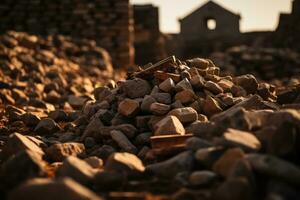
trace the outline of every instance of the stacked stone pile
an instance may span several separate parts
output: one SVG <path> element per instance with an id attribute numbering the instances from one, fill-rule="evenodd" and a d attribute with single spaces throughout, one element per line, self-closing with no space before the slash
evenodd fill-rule
<path id="1" fill-rule="evenodd" d="M 10 30 L 23 31 L 28 33 L 41 35 L 45 36 L 61 34 L 66 36 L 70 36 L 78 38 L 87 38 L 97 41 L 97 45 L 101 46 L 108 50 L 114 61 L 115 67 L 124 67 L 133 64 L 134 55 L 133 48 L 133 15 L 129 0 L 111 0 L 107 1 L 99 0 L 48 0 L 2 0 L 0 7 L 0 32 L 3 33 Z"/>
<path id="2" fill-rule="evenodd" d="M 270 200 L 281 199 L 298 199 L 300 195 L 298 189 L 300 182 L 299 153 L 300 147 L 300 84 L 279 90 L 271 84 L 258 82 L 255 76 L 249 74 L 238 76 L 220 76 L 220 69 L 207 59 L 196 58 L 182 62 L 173 56 L 154 64 L 148 64 L 127 75 L 129 79 L 96 88 L 90 100 L 85 102 L 80 112 L 69 113 L 61 109 L 56 109 L 47 115 L 39 116 L 37 111 L 33 112 L 6 104 L 3 116 L 3 126 L 0 130 L 1 138 L 1 167 L 0 180 L 2 197 L 10 200 L 21 199 L 175 199 L 236 200 L 245 199 L 249 200 L 256 199 Z"/>
<path id="3" fill-rule="evenodd" d="M 32 106 L 36 108 L 52 111 L 56 108 L 73 109 L 80 109 L 86 100 L 90 99 L 91 93 L 97 83 L 102 83 L 106 82 L 114 76 L 109 54 L 104 49 L 97 47 L 93 41 L 85 40 L 79 41 L 74 41 L 67 37 L 60 36 L 44 38 L 20 32 L 8 32 L 0 36 L 0 102 L 6 105 L 10 105 L 25 106 L 29 109 L 33 109 Z"/>

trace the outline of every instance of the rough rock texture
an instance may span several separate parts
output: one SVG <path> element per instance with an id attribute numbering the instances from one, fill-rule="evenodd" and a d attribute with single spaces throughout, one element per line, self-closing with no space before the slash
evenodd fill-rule
<path id="1" fill-rule="evenodd" d="M 42 179 L 37 178 L 28 181 L 12 191 L 10 193 L 8 196 L 8 200 L 17 200 L 21 199 L 28 200 L 36 200 L 40 199 L 51 200 L 56 199 L 75 200 L 99 200 L 103 199 L 87 188 L 79 184 L 73 180 L 69 178 L 59 179 L 60 180 Z"/>
<path id="2" fill-rule="evenodd" d="M 126 153 L 115 153 L 110 156 L 107 160 L 106 164 L 105 165 L 105 169 L 109 171 L 130 171 L 128 172 L 133 171 L 142 172 L 146 169 L 145 168 L 142 162 L 139 158 L 132 154 L 128 153 L 124 152 Z"/>
<path id="3" fill-rule="evenodd" d="M 62 161 L 66 158 L 70 156 L 76 156 L 81 154 L 84 153 L 85 149 L 84 145 L 80 143 L 69 142 L 71 143 L 55 144 L 54 144 L 47 148 L 45 151 L 48 157 L 53 161 L 58 161 L 56 162 Z"/>
<path id="4" fill-rule="evenodd" d="M 0 76 L 0 100 L 0 199 L 40 199 L 42 194 L 50 198 L 67 199 L 96 199 L 101 197 L 111 199 L 203 199 L 208 200 L 231 199 L 299 199 L 299 158 L 300 108 L 299 104 L 300 94 L 300 85 L 276 87 L 269 83 L 262 83 L 251 75 L 237 77 L 220 75 L 220 70 L 209 60 L 198 58 L 183 62 L 173 56 L 156 63 L 140 67 L 137 71 L 128 73 L 127 80 L 100 85 L 94 89 L 84 73 L 77 83 L 73 82 L 77 75 L 60 73 L 34 65 L 30 68 L 24 68 L 14 59 L 9 61 L 15 65 L 8 65 L 5 61 L 5 56 L 1 56 L 1 72 L 6 76 Z M 19 71 L 6 70 L 13 66 L 18 66 Z M 31 63 L 26 55 L 22 63 Z M 5 45 L 15 43 L 6 38 Z M 68 177 L 73 179 L 72 183 L 66 181 Z M 24 196 L 20 197 L 20 192 L 24 192 Z M 83 85 L 81 81 L 89 83 Z"/>
<path id="5" fill-rule="evenodd" d="M 154 134 L 157 135 L 168 135 L 177 134 L 181 135 L 185 134 L 185 131 L 183 126 L 177 117 L 170 115 L 172 116 L 168 116 L 157 123 L 157 129 L 156 129 Z"/>
<path id="6" fill-rule="evenodd" d="M 91 182 L 96 172 L 88 163 L 73 156 L 69 156 L 69 157 L 65 159 L 62 165 L 58 170 L 57 172 L 57 176 L 62 177 L 70 177 L 78 182 L 83 184 L 87 184 Z"/>

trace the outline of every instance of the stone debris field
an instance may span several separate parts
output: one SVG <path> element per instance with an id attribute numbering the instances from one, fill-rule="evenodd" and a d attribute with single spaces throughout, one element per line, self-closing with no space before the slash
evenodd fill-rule
<path id="1" fill-rule="evenodd" d="M 145 199 L 166 200 L 170 199 L 179 200 L 191 199 L 204 200 L 288 200 L 300 198 L 300 158 L 298 154 L 300 150 L 300 79 L 294 79 L 288 84 L 273 84 L 262 81 L 251 74 L 222 76 L 222 70 L 209 59 L 195 58 L 182 61 L 173 55 L 155 63 L 142 66 L 128 72 L 126 76 L 120 72 L 113 71 L 110 58 L 107 52 L 88 40 L 74 41 L 70 38 L 61 36 L 44 38 L 19 32 L 9 32 L 0 36 L 0 199 L 17 200 L 51 200 L 56 199 L 75 200 L 125 199 L 136 200 Z"/>

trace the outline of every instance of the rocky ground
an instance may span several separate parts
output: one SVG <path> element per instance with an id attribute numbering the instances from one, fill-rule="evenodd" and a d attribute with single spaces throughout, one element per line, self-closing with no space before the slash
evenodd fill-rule
<path id="1" fill-rule="evenodd" d="M 299 199 L 300 173 L 300 161 L 298 153 L 300 149 L 300 85 L 296 82 L 286 87 L 279 88 L 267 83 L 259 82 L 253 75 L 229 76 L 220 76 L 220 70 L 211 60 L 196 58 L 182 62 L 173 56 L 154 64 L 145 65 L 134 72 L 129 73 L 126 80 L 115 82 L 108 79 L 115 78 L 105 64 L 106 73 L 99 71 L 99 67 L 79 68 L 88 61 L 80 61 L 76 59 L 79 53 L 61 55 L 61 48 L 45 50 L 43 45 L 32 47 L 41 40 L 28 36 L 29 46 L 22 43 L 18 33 L 10 33 L 0 40 L 1 56 L 0 107 L 0 189 L 1 199 L 15 200 L 20 199 L 68 199 L 156 199 L 255 200 Z M 77 48 L 87 50 L 84 45 Z M 46 41 L 55 41 L 48 38 Z"/>

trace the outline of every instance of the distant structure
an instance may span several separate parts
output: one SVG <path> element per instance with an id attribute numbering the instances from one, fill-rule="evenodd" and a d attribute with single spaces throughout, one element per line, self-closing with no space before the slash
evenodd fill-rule
<path id="1" fill-rule="evenodd" d="M 162 34 L 159 28 L 159 8 L 152 5 L 131 5 L 129 0 L 25 0 L 1 0 L 0 7 L 0 34 L 9 30 L 21 31 L 44 36 L 60 34 L 68 36 L 91 39 L 95 40 L 97 44 L 109 51 L 113 61 L 114 67 L 128 67 L 136 64 L 141 65 L 146 64 L 151 61 L 156 61 L 168 55 L 175 54 L 183 58 L 187 58 L 197 56 L 207 56 L 211 53 L 217 51 L 222 51 L 230 47 L 243 44 L 251 46 L 278 47 L 287 47 L 300 50 L 300 0 L 293 0 L 293 9 L 291 14 L 281 14 L 279 25 L 276 31 L 258 31 L 254 32 L 240 33 L 240 15 L 223 7 L 211 0 L 190 14 L 180 20 L 181 33 L 177 34 Z"/>
<path id="2" fill-rule="evenodd" d="M 144 5 L 133 5 L 134 17 L 134 29 L 135 29 L 134 33 L 135 41 L 134 39 L 135 55 L 135 63 L 141 65 L 142 65 L 150 61 L 157 61 L 165 57 L 166 57 L 165 46 L 163 35 L 160 31 L 159 26 L 159 8 L 150 4 Z"/>
<path id="3" fill-rule="evenodd" d="M 215 50 L 222 49 L 232 45 L 235 41 L 240 40 L 241 35 L 240 30 L 240 22 L 241 16 L 231 11 L 224 8 L 218 4 L 213 1 L 210 1 L 205 4 L 190 14 L 183 18 L 179 20 L 180 22 L 181 31 L 179 37 L 184 48 L 182 48 L 184 56 L 193 56 L 194 53 L 200 53 L 205 54 Z"/>
<path id="4" fill-rule="evenodd" d="M 228 10 L 211 0 L 185 17 L 179 20 L 181 29 L 180 34 L 167 34 L 167 48 L 168 54 L 172 54 L 175 53 L 183 58 L 187 58 L 197 56 L 207 56 L 211 53 L 217 51 L 222 51 L 230 47 L 238 45 L 273 47 L 290 48 L 300 50 L 300 0 L 294 0 L 292 12 L 291 14 L 282 13 L 280 16 L 278 27 L 275 31 L 257 31 L 242 33 L 240 33 L 240 22 L 241 16 L 232 11 Z"/>
<path id="5" fill-rule="evenodd" d="M 295 22 L 298 23 L 300 15 L 300 1 L 298 0 L 294 0 L 293 3 L 292 9 L 292 13 L 291 14 L 285 13 L 281 13 L 280 15 L 279 24 L 277 30 L 278 31 L 282 31 L 292 28 L 289 26 Z"/>
<path id="6" fill-rule="evenodd" d="M 240 37 L 240 20 L 241 18 L 239 14 L 236 14 L 224 8 L 212 1 L 210 1 L 204 5 L 182 19 L 178 20 L 180 21 L 181 32 L 180 34 L 183 40 L 186 42 L 202 39 L 207 39 L 219 37 Z"/>
<path id="7" fill-rule="evenodd" d="M 98 45 L 108 50 L 112 58 L 113 63 L 115 68 L 125 68 L 137 64 L 141 65 L 149 62 L 159 60 L 166 56 L 165 50 L 164 37 L 159 28 L 159 8 L 152 5 L 131 5 L 129 0 L 25 0 L 1 0 L 0 7 L 0 34 L 10 30 L 21 31 L 42 36 L 61 35 L 70 36 L 74 38 L 85 38 L 95 40 Z"/>
<path id="8" fill-rule="evenodd" d="M 283 13 L 280 14 L 280 18 L 278 28 L 277 28 L 275 36 L 276 46 L 293 48 L 299 51 L 300 49 L 300 0 L 294 0 L 293 3 L 292 12 L 291 14 Z"/>

